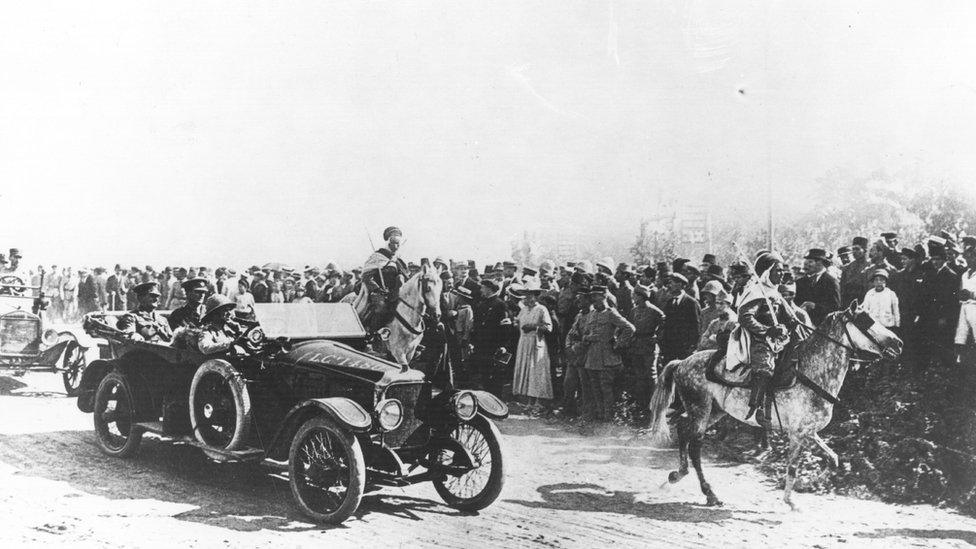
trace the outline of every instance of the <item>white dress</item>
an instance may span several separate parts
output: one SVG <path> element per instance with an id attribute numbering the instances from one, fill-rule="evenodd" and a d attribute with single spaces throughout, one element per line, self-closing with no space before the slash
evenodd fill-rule
<path id="1" fill-rule="evenodd" d="M 537 330 L 526 333 L 519 330 L 520 337 L 517 350 L 512 390 L 514 395 L 522 395 L 535 398 L 553 399 L 553 392 L 550 367 L 550 359 L 545 337 Z M 530 308 L 522 306 L 516 321 L 520 327 L 530 323 L 547 331 L 552 331 L 552 322 L 547 308 L 539 303 Z"/>

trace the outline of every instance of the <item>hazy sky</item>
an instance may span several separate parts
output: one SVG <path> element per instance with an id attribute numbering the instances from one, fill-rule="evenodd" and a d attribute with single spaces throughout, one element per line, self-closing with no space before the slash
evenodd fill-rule
<path id="1" fill-rule="evenodd" d="M 935 176 L 970 182 L 976 175 L 976 35 L 974 2 L 763 2 L 652 1 L 618 2 L 202 2 L 24 2 L 6 10 L 0 26 L 0 205 L 0 246 L 24 248 L 27 263 L 193 263 L 246 265 L 268 261 L 359 263 L 369 252 L 366 227 L 377 241 L 384 225 L 399 224 L 406 232 L 405 256 L 507 257 L 513 235 L 524 229 L 636 232 L 637 222 L 667 197 L 759 211 L 764 182 L 773 180 L 779 205 L 798 209 L 805 184 L 836 166 L 862 170 L 918 165 Z"/>

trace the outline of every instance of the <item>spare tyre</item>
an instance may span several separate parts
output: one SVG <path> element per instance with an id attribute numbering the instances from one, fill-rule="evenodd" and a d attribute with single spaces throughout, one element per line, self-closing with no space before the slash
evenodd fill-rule
<path id="1" fill-rule="evenodd" d="M 242 375 L 225 360 L 213 359 L 205 362 L 198 367 L 191 383 L 189 405 L 190 419 L 196 439 L 209 447 L 225 450 L 234 450 L 242 448 L 247 440 L 250 427 L 251 413 L 251 403 L 245 381 Z"/>

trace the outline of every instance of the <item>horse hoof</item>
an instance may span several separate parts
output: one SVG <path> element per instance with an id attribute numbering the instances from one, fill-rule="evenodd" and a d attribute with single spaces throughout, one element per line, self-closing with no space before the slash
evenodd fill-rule
<path id="1" fill-rule="evenodd" d="M 715 497 L 711 497 L 710 499 L 709 497 L 706 503 L 706 506 L 713 507 L 720 507 L 724 505 L 722 501 Z"/>
<path id="2" fill-rule="evenodd" d="M 681 480 L 685 475 L 685 473 L 681 473 L 678 471 L 671 471 L 668 476 L 668 482 L 674 484 Z"/>

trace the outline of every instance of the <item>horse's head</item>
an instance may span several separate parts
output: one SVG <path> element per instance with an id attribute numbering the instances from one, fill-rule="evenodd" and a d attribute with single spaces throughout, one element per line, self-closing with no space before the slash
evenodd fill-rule
<path id="1" fill-rule="evenodd" d="M 833 314 L 835 317 L 834 321 L 843 323 L 843 328 L 845 336 L 855 350 L 867 352 L 881 357 L 896 358 L 902 353 L 903 341 L 895 334 L 879 323 L 868 313 L 859 308 L 858 301 L 854 300 L 848 308 Z"/>
<path id="2" fill-rule="evenodd" d="M 424 315 L 430 317 L 436 322 L 441 315 L 440 304 L 443 285 L 440 276 L 440 269 L 431 266 L 425 258 L 421 263 L 421 270 L 407 281 L 401 291 L 401 299 L 410 306 L 422 311 Z"/>

